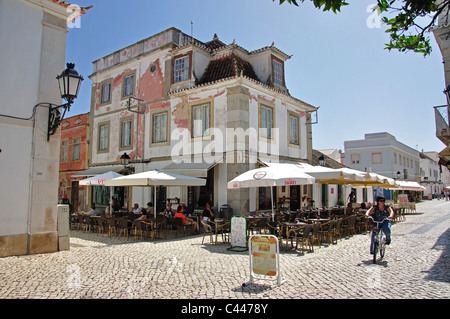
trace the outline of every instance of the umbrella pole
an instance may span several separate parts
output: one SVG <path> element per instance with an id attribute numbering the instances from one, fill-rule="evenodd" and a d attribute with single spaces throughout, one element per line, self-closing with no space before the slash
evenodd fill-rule
<path id="1" fill-rule="evenodd" d="M 153 186 L 154 190 L 154 198 L 153 202 L 154 200 L 154 206 L 153 204 L 154 208 L 154 217 L 156 220 L 156 207 L 157 207 L 156 203 L 157 205 L 156 200 L 156 186 Z"/>
<path id="2" fill-rule="evenodd" d="M 271 188 L 271 197 L 272 213 L 272 222 L 274 222 L 274 212 L 273 197 L 273 185 Z"/>

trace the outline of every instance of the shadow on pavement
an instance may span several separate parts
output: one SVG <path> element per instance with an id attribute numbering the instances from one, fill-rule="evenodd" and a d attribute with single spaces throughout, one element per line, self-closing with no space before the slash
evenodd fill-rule
<path id="1" fill-rule="evenodd" d="M 432 249 L 437 250 L 441 250 L 442 252 L 438 260 L 429 271 L 425 271 L 423 272 L 429 274 L 424 278 L 431 281 L 450 282 L 450 246 L 449 248 L 450 242 L 450 228 L 439 237 Z"/>

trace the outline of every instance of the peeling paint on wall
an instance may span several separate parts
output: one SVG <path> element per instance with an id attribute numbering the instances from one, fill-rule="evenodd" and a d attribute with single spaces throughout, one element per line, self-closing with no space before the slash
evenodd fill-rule
<path id="1" fill-rule="evenodd" d="M 150 101 L 159 99 L 164 96 L 164 81 L 163 74 L 161 69 L 160 58 L 154 62 L 150 64 L 143 74 L 140 79 L 140 85 L 139 89 L 140 95 L 138 96 L 142 99 L 146 101 Z"/>
<path id="2" fill-rule="evenodd" d="M 175 124 L 176 128 L 184 128 L 188 129 L 189 128 L 188 123 L 189 114 L 188 105 L 188 98 L 187 96 L 183 96 L 178 104 L 174 105 L 173 109 L 172 114 L 173 123 Z"/>

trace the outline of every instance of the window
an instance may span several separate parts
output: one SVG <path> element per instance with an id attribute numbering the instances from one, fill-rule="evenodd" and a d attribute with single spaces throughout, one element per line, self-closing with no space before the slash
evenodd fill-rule
<path id="1" fill-rule="evenodd" d="M 192 122 L 193 120 L 192 127 L 193 137 L 200 137 L 204 135 L 206 130 L 207 131 L 210 127 L 210 104 L 202 104 L 204 105 L 193 106 L 192 109 Z"/>
<path id="2" fill-rule="evenodd" d="M 101 104 L 110 102 L 111 94 L 111 83 L 107 83 L 102 85 L 101 96 Z"/>
<path id="3" fill-rule="evenodd" d="M 123 86 L 124 84 L 123 91 L 123 97 L 129 96 L 134 94 L 134 74 L 127 76 L 124 79 Z"/>
<path id="4" fill-rule="evenodd" d="M 382 154 L 380 153 L 372 153 L 372 164 L 382 164 Z"/>
<path id="5" fill-rule="evenodd" d="M 265 106 L 261 105 L 260 110 L 260 133 L 261 137 L 272 139 L 273 117 L 273 109 L 270 107 Z"/>
<path id="6" fill-rule="evenodd" d="M 299 145 L 299 118 L 295 116 L 290 115 L 289 118 L 289 140 L 290 144 Z"/>
<path id="7" fill-rule="evenodd" d="M 351 163 L 354 164 L 359 164 L 360 162 L 360 154 L 351 154 Z"/>
<path id="8" fill-rule="evenodd" d="M 73 141 L 73 145 L 72 160 L 75 161 L 80 160 L 80 153 L 81 139 L 79 138 L 74 138 Z"/>
<path id="9" fill-rule="evenodd" d="M 184 81 L 189 79 L 190 60 L 190 56 L 188 55 L 175 59 L 174 64 L 174 83 Z"/>
<path id="10" fill-rule="evenodd" d="M 284 86 L 284 76 L 283 63 L 278 60 L 274 58 L 272 59 L 273 73 L 273 80 L 274 84 L 281 85 L 279 86 Z"/>
<path id="11" fill-rule="evenodd" d="M 121 148 L 130 147 L 131 147 L 132 141 L 132 120 L 130 119 L 126 119 L 128 120 L 123 120 L 121 123 Z"/>
<path id="12" fill-rule="evenodd" d="M 152 139 L 153 143 L 163 142 L 167 142 L 167 113 L 159 113 L 161 114 L 157 114 L 153 115 L 153 134 Z"/>
<path id="13" fill-rule="evenodd" d="M 107 151 L 109 146 L 109 125 L 107 124 L 102 124 L 104 125 L 100 125 L 99 130 L 99 148 L 98 146 L 99 151 Z"/>
<path id="14" fill-rule="evenodd" d="M 69 144 L 68 140 L 63 140 L 61 143 L 61 162 L 67 162 L 68 160 L 68 144 Z"/>
<path id="15" fill-rule="evenodd" d="M 398 154 L 394 153 L 394 164 L 397 164 L 397 155 Z"/>

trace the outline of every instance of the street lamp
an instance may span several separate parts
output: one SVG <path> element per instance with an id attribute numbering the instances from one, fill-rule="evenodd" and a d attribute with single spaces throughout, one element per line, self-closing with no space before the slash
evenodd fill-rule
<path id="1" fill-rule="evenodd" d="M 126 167 L 128 166 L 130 158 L 128 154 L 125 152 L 120 158 L 122 165 L 124 165 Z"/>
<path id="2" fill-rule="evenodd" d="M 319 166 L 325 166 L 326 160 L 324 155 L 322 154 L 318 159 Z"/>
<path id="3" fill-rule="evenodd" d="M 74 69 L 75 65 L 74 63 L 67 63 L 67 68 L 59 75 L 55 78 L 58 80 L 61 98 L 67 101 L 67 103 L 57 106 L 49 103 L 49 111 L 48 126 L 47 141 L 49 141 L 50 136 L 54 134 L 61 123 L 67 110 L 70 111 L 70 107 L 78 95 L 81 83 L 83 81 L 83 77 Z M 61 116 L 60 108 L 64 109 L 63 110 L 63 114 Z"/>
<path id="4" fill-rule="evenodd" d="M 449 104 L 450 98 L 450 83 L 445 90 L 443 92 L 446 96 L 448 104 Z"/>

